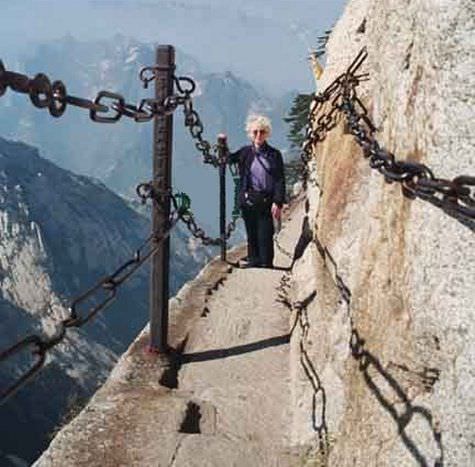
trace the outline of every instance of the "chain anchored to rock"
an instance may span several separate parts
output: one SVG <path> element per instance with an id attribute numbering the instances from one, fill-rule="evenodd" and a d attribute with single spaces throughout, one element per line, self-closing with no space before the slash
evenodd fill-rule
<path id="1" fill-rule="evenodd" d="M 347 131 L 351 134 L 362 149 L 364 157 L 368 159 L 370 167 L 380 172 L 387 183 L 400 182 L 403 194 L 412 199 L 417 197 L 430 202 L 450 214 L 469 219 L 475 219 L 475 176 L 459 175 L 450 180 L 436 177 L 428 166 L 418 162 L 397 160 L 395 155 L 380 145 L 374 135 L 377 130 L 356 90 L 360 83 L 368 79 L 369 73 L 357 73 L 367 57 L 367 50 L 363 48 L 344 73 L 339 76 L 321 93 L 314 96 L 309 113 L 306 136 L 302 149 L 301 157 L 304 164 L 304 180 L 308 175 L 308 162 L 312 159 L 314 146 L 323 141 L 327 135 L 344 117 Z"/>

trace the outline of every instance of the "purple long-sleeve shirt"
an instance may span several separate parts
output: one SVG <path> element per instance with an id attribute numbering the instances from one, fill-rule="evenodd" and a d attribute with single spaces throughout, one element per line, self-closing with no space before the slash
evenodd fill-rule
<path id="1" fill-rule="evenodd" d="M 268 158 L 269 153 L 264 146 L 257 149 L 254 149 L 255 153 L 254 159 L 250 167 L 250 184 L 252 189 L 259 192 L 273 193 L 274 185 L 274 181 L 270 170 L 271 166 Z"/>

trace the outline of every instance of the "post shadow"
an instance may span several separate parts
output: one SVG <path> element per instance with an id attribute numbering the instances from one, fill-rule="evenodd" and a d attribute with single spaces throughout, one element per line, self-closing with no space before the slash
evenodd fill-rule
<path id="1" fill-rule="evenodd" d="M 222 359 L 243 354 L 257 351 L 272 347 L 279 346 L 290 342 L 290 334 L 283 334 L 285 335 L 276 336 L 249 343 L 227 348 L 215 349 L 192 353 L 182 354 L 179 358 L 181 364 L 193 363 L 213 360 Z"/>

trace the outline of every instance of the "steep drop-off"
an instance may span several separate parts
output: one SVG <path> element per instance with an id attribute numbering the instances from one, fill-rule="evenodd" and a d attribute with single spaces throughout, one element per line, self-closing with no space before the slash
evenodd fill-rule
<path id="1" fill-rule="evenodd" d="M 73 299 L 100 279 L 112 273 L 125 261 L 133 257 L 134 251 L 148 235 L 149 227 L 147 219 L 134 211 L 119 197 L 95 180 L 66 171 L 39 157 L 37 150 L 22 143 L 0 139 L 0 349 L 4 350 L 30 334 L 53 335 L 59 321 L 69 316 L 68 307 Z M 148 274 L 146 266 L 118 291 L 117 301 L 94 321 L 77 330 L 71 328 L 64 342 L 50 352 L 46 367 L 34 381 L 25 387 L 0 408 L 0 455 L 13 455 L 32 461 L 49 440 L 49 432 L 60 423 L 61 417 L 71 408 L 81 406 L 107 375 L 117 358 L 144 325 L 148 316 Z M 199 269 L 203 256 L 199 250 L 189 251 L 187 236 L 181 230 L 173 238 L 172 247 L 175 253 L 171 267 L 171 293 Z M 0 374 L 2 391 L 37 360 L 28 354 L 32 347 L 1 363 Z M 86 311 L 80 307 L 80 316 Z"/>
<path id="2" fill-rule="evenodd" d="M 88 406 L 55 440 L 35 465 L 46 467 L 62 466 L 67 458 L 75 465 L 130 465 L 295 466 L 468 466 L 474 464 L 474 371 L 475 334 L 474 305 L 475 251 L 472 227 L 427 201 L 405 198 L 398 183 L 388 184 L 377 170 L 372 170 L 342 121 L 313 149 L 309 189 L 294 201 L 279 238 L 278 270 L 235 270 L 215 260 L 170 303 L 176 312 L 170 331 L 172 343 L 179 349 L 173 372 L 159 367 L 157 360 L 143 355 L 144 332 L 123 357 L 111 377 Z M 320 84 L 323 89 L 344 71 L 364 45 L 369 57 L 360 70 L 370 76 L 357 90 L 376 127 L 375 138 L 399 159 L 420 161 L 432 168 L 436 175 L 449 180 L 462 173 L 473 175 L 474 76 L 468 56 L 474 51 L 470 36 L 474 17 L 473 1 L 457 0 L 453 2 L 350 0 L 328 43 L 328 62 Z M 256 332 L 273 331 L 266 340 Z M 286 319 L 288 334 L 283 334 L 282 320 Z M 125 427 L 121 416 L 132 422 Z"/>

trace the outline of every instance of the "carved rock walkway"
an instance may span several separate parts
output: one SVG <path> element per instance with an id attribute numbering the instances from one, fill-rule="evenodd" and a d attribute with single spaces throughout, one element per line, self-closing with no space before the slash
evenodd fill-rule
<path id="1" fill-rule="evenodd" d="M 197 444 L 204 443 L 202 454 L 213 452 L 220 454 L 223 436 L 230 445 L 234 445 L 232 462 L 228 453 L 222 452 L 220 464 L 207 456 L 210 465 L 250 465 L 275 465 L 282 456 L 282 447 L 286 445 L 286 430 L 289 424 L 286 412 L 289 395 L 288 379 L 289 371 L 289 311 L 276 301 L 276 291 L 282 272 L 277 270 L 236 270 L 209 302 L 205 315 L 191 333 L 185 349 L 184 363 L 179 376 L 179 388 L 191 391 L 198 405 L 202 402 L 209 404 L 209 421 L 204 420 L 205 430 L 220 435 L 216 438 L 190 440 L 183 445 L 177 458 L 181 465 L 190 465 Z M 246 452 L 248 443 L 257 445 L 256 453 Z M 196 465 L 203 465 L 197 458 Z"/>
<path id="2" fill-rule="evenodd" d="M 277 300 L 279 285 L 291 262 L 289 257 L 276 250 L 276 269 L 237 269 L 215 260 L 203 270 L 197 278 L 186 285 L 171 303 L 170 342 L 179 352 L 176 366 L 166 371 L 161 368 L 156 357 L 145 352 L 147 334 L 146 329 L 121 359 L 108 380 L 78 417 L 63 429 L 35 465 L 43 467 L 64 466 L 278 466 L 295 465 L 296 459 L 289 451 L 290 425 L 289 349 L 290 311 Z M 278 240 L 285 250 L 292 251 L 299 235 L 300 221 L 298 214 L 292 211 Z M 240 247 L 229 256 L 232 263 L 244 255 L 244 249 Z"/>

